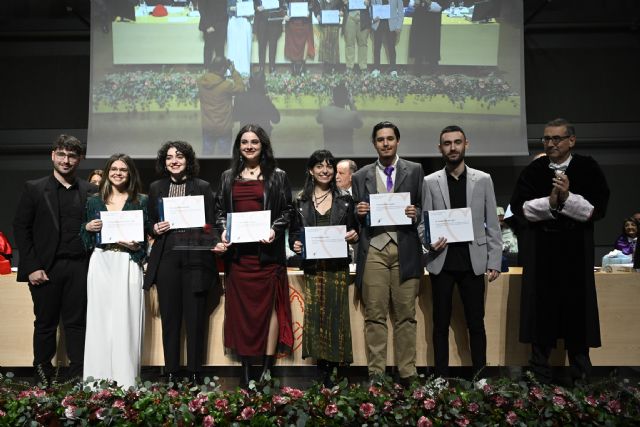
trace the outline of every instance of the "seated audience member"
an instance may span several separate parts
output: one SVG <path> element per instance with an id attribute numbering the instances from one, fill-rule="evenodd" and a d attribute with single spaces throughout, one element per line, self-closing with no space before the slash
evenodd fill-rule
<path id="1" fill-rule="evenodd" d="M 622 234 L 619 236 L 614 245 L 614 249 L 620 250 L 623 254 L 627 255 L 631 255 L 635 252 L 637 240 L 638 224 L 633 217 L 628 217 L 630 218 L 625 219 L 622 229 Z"/>

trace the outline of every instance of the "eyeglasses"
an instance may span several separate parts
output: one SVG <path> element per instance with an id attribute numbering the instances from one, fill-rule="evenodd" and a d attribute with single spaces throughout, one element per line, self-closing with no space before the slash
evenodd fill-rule
<path id="1" fill-rule="evenodd" d="M 114 172 L 119 172 L 123 174 L 127 174 L 128 172 L 128 168 L 122 168 L 112 167 L 108 170 L 111 172 L 116 173 Z"/>
<path id="2" fill-rule="evenodd" d="M 79 159 L 79 155 L 78 155 L 74 153 L 69 153 L 60 151 L 56 151 L 55 153 L 55 157 L 60 160 L 62 160 L 66 158 L 70 161 L 75 161 Z"/>
<path id="3" fill-rule="evenodd" d="M 543 144 L 547 144 L 551 142 L 556 145 L 565 140 L 571 137 L 572 135 L 559 136 L 555 135 L 557 136 L 545 136 L 540 139 L 540 140 Z"/>

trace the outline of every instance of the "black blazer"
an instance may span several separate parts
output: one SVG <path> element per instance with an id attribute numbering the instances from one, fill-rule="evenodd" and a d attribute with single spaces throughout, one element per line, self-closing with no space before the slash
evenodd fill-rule
<path id="1" fill-rule="evenodd" d="M 423 275 L 422 254 L 422 246 L 419 239 L 418 231 L 419 217 L 413 224 L 397 226 L 398 245 L 400 272 L 400 282 L 413 278 L 418 278 Z M 409 192 L 412 203 L 420 215 L 421 209 L 422 186 L 424 174 L 420 164 L 399 158 L 396 165 L 396 174 L 394 186 L 394 192 Z M 352 192 L 356 204 L 362 201 L 369 202 L 369 194 L 377 194 L 376 175 L 376 163 L 372 163 L 357 171 L 352 177 Z M 372 228 L 363 223 L 358 246 L 356 270 L 356 285 L 361 289 L 366 259 L 372 234 Z"/>
<path id="2" fill-rule="evenodd" d="M 203 195 L 205 204 L 205 215 L 206 223 L 213 225 L 215 221 L 215 204 L 212 190 L 209 182 L 196 178 L 189 178 L 186 183 L 185 195 L 189 196 L 194 195 Z M 150 289 L 156 281 L 157 272 L 167 239 L 171 232 L 154 236 L 156 240 L 152 246 L 144 282 L 144 289 Z M 159 200 L 164 197 L 168 197 L 170 183 L 170 179 L 166 177 L 152 183 L 149 190 L 148 209 L 149 220 L 152 225 L 159 222 Z M 197 250 L 199 251 L 185 251 L 188 261 L 195 267 L 200 267 L 216 274 L 217 269 L 214 252 Z M 188 276 L 192 279 L 190 285 L 194 292 L 206 291 L 217 282 L 217 274 L 198 275 L 192 273 Z M 214 245 L 220 241 L 219 233 L 213 226 L 211 231 L 214 235 Z"/>
<path id="3" fill-rule="evenodd" d="M 333 201 L 331 209 L 330 221 L 330 225 L 346 225 L 347 231 L 354 230 L 359 231 L 359 225 L 355 213 L 355 205 L 350 194 L 344 191 L 338 190 L 333 191 Z M 316 211 L 312 200 L 306 199 L 301 193 L 294 201 L 294 208 L 295 214 L 292 219 L 291 225 L 289 231 L 289 244 L 292 251 L 295 241 L 299 240 L 304 227 L 311 226 L 316 226 Z M 303 267 L 306 269 L 315 267 L 315 260 L 304 260 Z M 345 258 L 343 263 L 348 266 L 348 258 Z"/>
<path id="4" fill-rule="evenodd" d="M 293 212 L 291 187 L 285 171 L 276 168 L 270 178 L 264 182 L 264 210 L 271 210 L 271 227 L 275 233 L 275 240 L 270 244 L 260 244 L 259 260 L 261 264 L 277 264 L 286 265 L 285 238 L 285 233 L 290 223 Z M 216 224 L 220 232 L 226 229 L 227 213 L 233 212 L 233 202 L 232 189 L 234 180 L 233 171 L 229 169 L 224 172 L 221 177 L 220 187 L 216 197 L 216 211 L 217 217 Z M 225 256 L 227 261 L 236 255 L 233 250 Z"/>
<path id="5" fill-rule="evenodd" d="M 26 181 L 18 206 L 13 224 L 15 237 L 19 252 L 19 261 L 17 281 L 22 282 L 28 282 L 28 276 L 33 272 L 41 269 L 46 271 L 52 267 L 59 242 L 60 233 L 59 214 L 59 204 L 57 194 L 57 187 L 58 183 L 53 174 L 39 179 Z M 83 213 L 88 196 L 99 191 L 96 186 L 78 178 L 76 182 L 78 186 Z"/>

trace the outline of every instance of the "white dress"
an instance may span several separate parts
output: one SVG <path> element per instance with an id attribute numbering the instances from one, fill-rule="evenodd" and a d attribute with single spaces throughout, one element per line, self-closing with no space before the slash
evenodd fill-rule
<path id="1" fill-rule="evenodd" d="M 228 21 L 227 36 L 227 58 L 233 61 L 236 70 L 243 76 L 249 76 L 251 68 L 252 38 L 253 37 L 251 24 L 248 18 L 231 16 Z"/>
<path id="2" fill-rule="evenodd" d="M 87 280 L 87 313 L 84 364 L 84 378 L 105 379 L 114 380 L 125 389 L 135 385 L 140 368 L 144 320 L 143 272 L 140 265 L 131 260 L 128 252 L 110 251 L 95 248 L 90 259 Z"/>

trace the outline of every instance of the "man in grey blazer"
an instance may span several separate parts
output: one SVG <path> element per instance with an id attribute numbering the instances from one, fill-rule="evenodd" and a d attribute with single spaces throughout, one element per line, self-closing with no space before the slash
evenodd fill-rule
<path id="1" fill-rule="evenodd" d="M 457 126 L 448 126 L 441 131 L 438 147 L 446 163 L 444 168 L 425 177 L 422 190 L 423 212 L 471 207 L 474 241 L 450 243 L 444 238 L 425 233 L 426 224 L 422 221 L 419 228 L 422 239 L 427 234 L 431 241 L 424 244 L 428 249 L 427 264 L 432 286 L 433 312 L 433 339 L 436 376 L 448 377 L 449 351 L 448 339 L 454 283 L 457 284 L 464 308 L 469 335 L 474 376 L 486 365 L 486 335 L 484 325 L 484 312 L 485 272 L 490 283 L 500 275 L 502 244 L 493 184 L 490 176 L 486 173 L 466 166 L 464 159 L 468 141 L 463 130 Z"/>
<path id="2" fill-rule="evenodd" d="M 365 333 L 368 361 L 368 370 L 371 381 L 385 373 L 387 355 L 387 318 L 390 311 L 394 329 L 396 363 L 401 384 L 408 385 L 415 376 L 416 333 L 415 302 L 423 269 L 421 262 L 422 251 L 417 229 L 419 218 L 423 173 L 421 165 L 397 157 L 397 150 L 400 143 L 400 133 L 398 127 L 389 122 L 381 122 L 373 127 L 372 141 L 378 155 L 377 161 L 364 167 L 354 174 L 352 180 L 352 189 L 358 216 L 362 225 L 360 240 L 357 250 L 356 285 L 361 293 L 365 307 Z M 389 227 L 371 227 L 369 221 L 369 194 L 409 192 L 411 204 L 405 208 L 405 215 L 413 220 L 411 224 Z"/>

